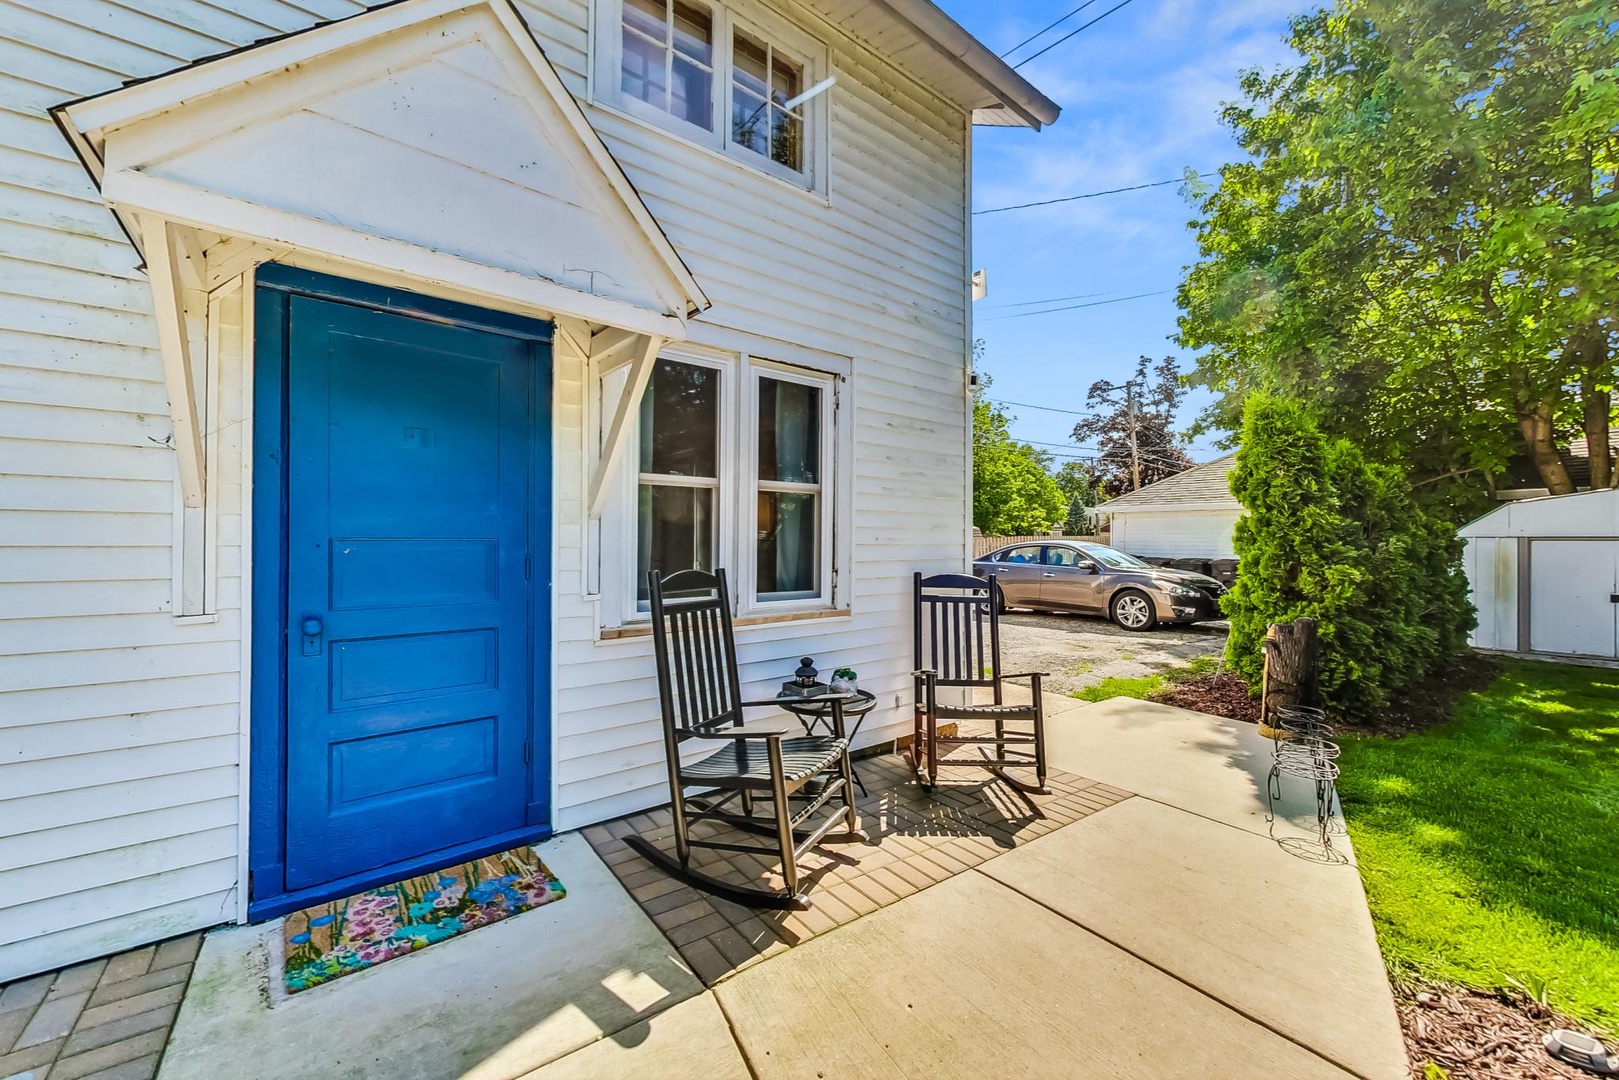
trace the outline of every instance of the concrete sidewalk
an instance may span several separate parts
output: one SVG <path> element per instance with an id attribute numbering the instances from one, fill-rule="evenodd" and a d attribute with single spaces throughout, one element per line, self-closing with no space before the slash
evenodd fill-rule
<path id="1" fill-rule="evenodd" d="M 1266 821 L 1270 745 L 1250 725 L 1124 698 L 1093 705 L 1049 699 L 1052 764 L 1140 794 L 722 981 L 714 990 L 665 1023 L 662 1046 L 719 1046 L 721 1015 L 754 1076 L 762 1079 L 1023 1077 L 1148 1078 L 1273 1076 L 1402 1080 L 1408 1076 L 1403 1040 L 1357 873 L 1352 863 L 1326 864 L 1292 857 L 1272 837 L 1307 836 L 1316 829 L 1313 787 L 1287 784 L 1275 827 Z M 602 1058 L 575 1055 L 536 1073 L 534 1080 L 580 1077 L 691 1077 L 649 1039 L 642 1047 L 606 1051 L 613 1069 L 594 1072 Z"/>
<path id="2" fill-rule="evenodd" d="M 1177 1079 L 1182 1077 L 1398 1080 L 1408 1077 L 1402 1037 L 1355 867 L 1296 859 L 1277 842 L 1315 831 L 1314 792 L 1297 783 L 1286 790 L 1275 832 L 1266 819 L 1265 779 L 1272 749 L 1250 726 L 1129 698 L 1091 705 L 1055 698 L 1047 701 L 1052 765 L 1119 790 L 1119 801 L 956 871 L 705 986 L 580 835 L 545 844 L 543 856 L 570 888 L 569 898 L 288 999 L 271 994 L 266 927 L 233 928 L 208 935 L 159 1075 L 162 1080 L 414 1080 L 979 1080 L 984 1077 Z"/>

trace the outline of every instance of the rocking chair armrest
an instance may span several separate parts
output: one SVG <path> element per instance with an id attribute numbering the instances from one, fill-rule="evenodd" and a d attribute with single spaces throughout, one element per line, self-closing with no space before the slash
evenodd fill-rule
<path id="1" fill-rule="evenodd" d="M 771 729 L 746 732 L 725 733 L 721 732 L 689 732 L 689 737 L 706 740 L 719 740 L 740 741 L 754 739 L 778 740 L 792 735 L 793 731 L 789 729 Z"/>
<path id="2" fill-rule="evenodd" d="M 938 673 L 936 669 L 929 668 L 913 670 L 910 674 L 915 678 L 926 678 L 937 679 Z"/>
<path id="3" fill-rule="evenodd" d="M 1049 672 L 1026 672 L 1024 673 L 1016 673 L 1002 674 L 997 677 L 1004 680 L 1021 679 L 1038 679 L 1051 676 Z"/>

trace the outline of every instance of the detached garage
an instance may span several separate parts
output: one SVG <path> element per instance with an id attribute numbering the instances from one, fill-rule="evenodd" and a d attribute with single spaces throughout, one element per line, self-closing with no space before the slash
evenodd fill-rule
<path id="1" fill-rule="evenodd" d="M 1466 568 L 1479 621 L 1471 643 L 1483 649 L 1577 657 L 1619 659 L 1619 490 L 1604 490 L 1528 500 L 1505 505 L 1459 530 L 1466 544 Z"/>
<path id="2" fill-rule="evenodd" d="M 1235 454 L 1228 454 L 1097 506 L 1091 513 L 1110 518 L 1110 545 L 1144 559 L 1231 560 L 1235 558 L 1232 530 L 1244 511 L 1230 491 L 1229 475 L 1235 464 Z"/>

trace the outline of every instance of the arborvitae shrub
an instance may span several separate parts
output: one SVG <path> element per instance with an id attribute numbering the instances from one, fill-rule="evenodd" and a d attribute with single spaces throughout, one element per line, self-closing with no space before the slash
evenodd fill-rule
<path id="1" fill-rule="evenodd" d="M 1446 665 L 1464 646 L 1473 621 L 1455 528 L 1427 514 L 1412 500 L 1410 484 L 1401 468 L 1369 463 L 1351 442 L 1324 437 L 1304 404 L 1295 400 L 1256 395 L 1246 405 L 1241 448 L 1231 478 L 1232 492 L 1247 511 L 1235 529 L 1238 576 L 1223 605 L 1231 623 L 1226 660 L 1258 692 L 1264 661 L 1261 644 L 1269 624 L 1309 615 L 1318 621 L 1322 649 L 1321 692 L 1328 709 L 1345 718 L 1365 718 L 1387 703 L 1391 695 Z"/>

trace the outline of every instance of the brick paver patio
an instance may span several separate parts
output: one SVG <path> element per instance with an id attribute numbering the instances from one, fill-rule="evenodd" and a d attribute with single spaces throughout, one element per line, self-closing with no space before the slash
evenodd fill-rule
<path id="1" fill-rule="evenodd" d="M 149 1080 L 153 1077 L 190 977 L 203 935 L 192 934 L 169 941 L 0 986 L 0 1080 Z"/>
<path id="2" fill-rule="evenodd" d="M 812 905 L 806 912 L 781 912 L 743 907 L 684 885 L 634 853 L 621 838 L 636 832 L 666 850 L 673 851 L 671 812 L 666 808 L 585 829 L 584 836 L 696 972 L 709 985 L 760 960 L 965 871 L 1014 848 L 1130 797 L 1131 793 L 1058 770 L 1048 776 L 1049 796 L 1024 796 L 979 768 L 952 768 L 931 797 L 922 791 L 901 755 L 889 754 L 855 762 L 869 793 L 857 803 L 869 844 L 831 844 L 807 854 L 800 864 Z M 694 849 L 693 864 L 710 875 L 742 884 L 780 888 L 779 862 L 748 854 Z M 769 841 L 707 821 L 693 830 L 696 837 L 753 843 Z"/>

